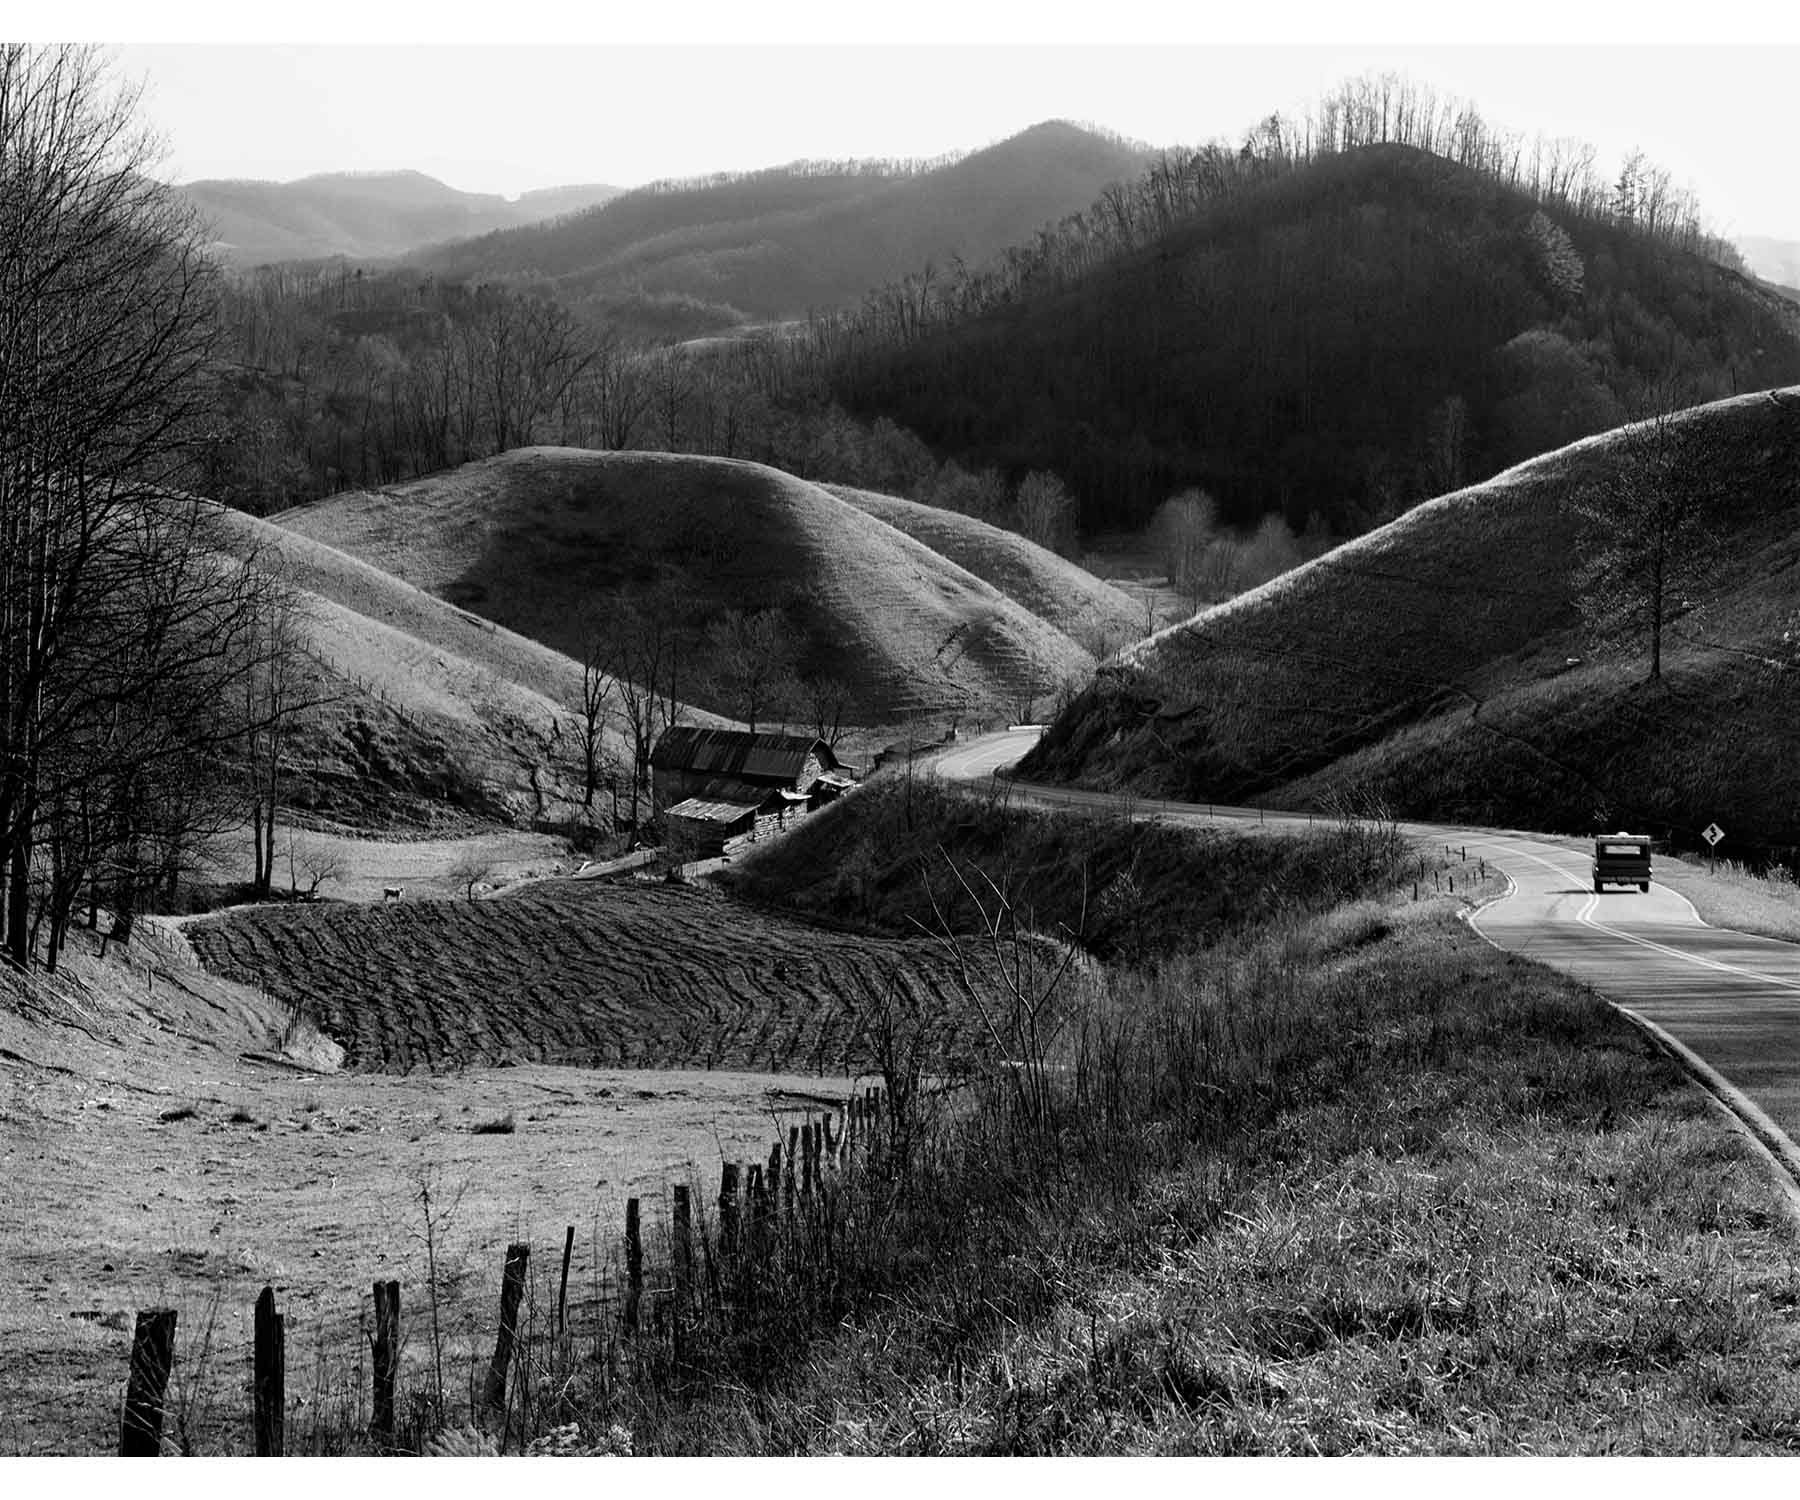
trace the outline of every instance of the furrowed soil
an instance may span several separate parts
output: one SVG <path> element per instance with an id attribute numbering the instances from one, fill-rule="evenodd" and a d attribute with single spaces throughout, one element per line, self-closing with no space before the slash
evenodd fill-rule
<path id="1" fill-rule="evenodd" d="M 509 1242 L 530 1243 L 536 1317 L 554 1294 L 566 1226 L 577 1229 L 569 1276 L 570 1326 L 593 1327 L 621 1239 L 626 1198 L 641 1195 L 647 1223 L 667 1223 L 670 1184 L 693 1181 L 700 1203 L 717 1187 L 720 1162 L 758 1160 L 788 1127 L 848 1097 L 856 1079 L 670 1068 L 644 1072 L 537 1064 L 396 1076 L 329 1071 L 329 1050 L 314 1043 L 281 1052 L 287 1014 L 267 993 L 212 976 L 147 927 L 141 940 L 102 956 L 91 934 L 73 933 L 63 975 L 23 990 L 0 974 L 0 1454 L 102 1454 L 114 1451 L 136 1311 L 169 1306 L 179 1314 L 167 1436 L 199 1453 L 248 1452 L 251 1313 L 260 1288 L 273 1285 L 286 1319 L 290 1434 L 356 1422 L 335 1403 L 367 1403 L 367 1324 L 372 1279 L 400 1279 L 410 1362 L 429 1361 L 435 1341 L 428 1272 L 435 1258 L 446 1378 L 457 1389 L 492 1352 L 501 1263 Z M 471 943 L 444 945 L 439 972 L 472 1004 Z M 458 906 L 458 914 L 503 914 L 505 901 Z M 429 911 L 377 912 L 396 924 Z M 426 1192 L 435 1232 L 426 1250 Z"/>
<path id="2" fill-rule="evenodd" d="M 898 1013 L 926 1028 L 929 1053 L 939 1066 L 967 1056 L 977 1043 L 980 1017 L 966 995 L 955 956 L 933 940 L 856 936 L 757 910 L 708 890 L 666 885 L 544 881 L 498 900 L 246 908 L 188 921 L 183 930 L 205 966 L 225 978 L 260 986 L 284 1005 L 300 1008 L 347 1051 L 347 1066 L 363 1071 L 408 1072 L 527 1061 L 588 1066 L 726 1068 L 840 1073 L 872 1065 L 870 1025 L 889 997 Z"/>

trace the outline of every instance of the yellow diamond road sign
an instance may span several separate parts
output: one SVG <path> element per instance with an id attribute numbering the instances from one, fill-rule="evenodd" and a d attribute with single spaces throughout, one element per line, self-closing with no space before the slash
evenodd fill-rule
<path id="1" fill-rule="evenodd" d="M 1724 836 L 1724 831 L 1715 822 L 1710 824 L 1703 832 L 1703 836 L 1711 846 L 1715 846 Z"/>

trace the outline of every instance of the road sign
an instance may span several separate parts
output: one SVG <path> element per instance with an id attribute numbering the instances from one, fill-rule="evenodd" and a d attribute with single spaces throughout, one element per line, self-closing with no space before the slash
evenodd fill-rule
<path id="1" fill-rule="evenodd" d="M 1716 847 L 1717 843 L 1724 837 L 1724 830 L 1715 822 L 1710 824 L 1703 832 L 1702 836 L 1706 839 L 1710 846 Z"/>

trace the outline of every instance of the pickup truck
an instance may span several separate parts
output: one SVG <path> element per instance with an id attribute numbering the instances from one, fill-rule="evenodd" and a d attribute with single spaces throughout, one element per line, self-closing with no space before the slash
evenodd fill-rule
<path id="1" fill-rule="evenodd" d="M 1620 833 L 1597 837 L 1595 841 L 1592 868 L 1594 890 L 1598 895 L 1609 884 L 1636 885 L 1642 892 L 1648 892 L 1652 877 L 1651 854 L 1651 840 L 1649 836 Z"/>

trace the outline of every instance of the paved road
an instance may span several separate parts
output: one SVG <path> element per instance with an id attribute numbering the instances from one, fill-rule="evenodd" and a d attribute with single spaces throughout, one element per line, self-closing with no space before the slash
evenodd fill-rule
<path id="1" fill-rule="evenodd" d="M 1587 855 L 1530 835 L 1405 823 L 1402 829 L 1422 843 L 1450 844 L 1501 869 L 1514 883 L 1510 894 L 1479 911 L 1471 924 L 1498 947 L 1540 961 L 1587 983 L 1674 1039 L 1742 1094 L 1733 1107 L 1791 1169 L 1800 1174 L 1800 1043 L 1800 946 L 1706 926 L 1684 897 L 1657 883 L 1646 893 L 1620 890 L 1594 893 Z M 1134 808 L 1136 814 L 1201 825 L 1252 822 L 1275 828 L 1305 827 L 1307 816 L 1141 799 L 1002 781 L 1018 799 L 1061 805 Z M 1041 731 L 1033 729 L 990 734 L 940 753 L 936 771 L 948 780 L 986 781 L 1025 753 Z"/>

